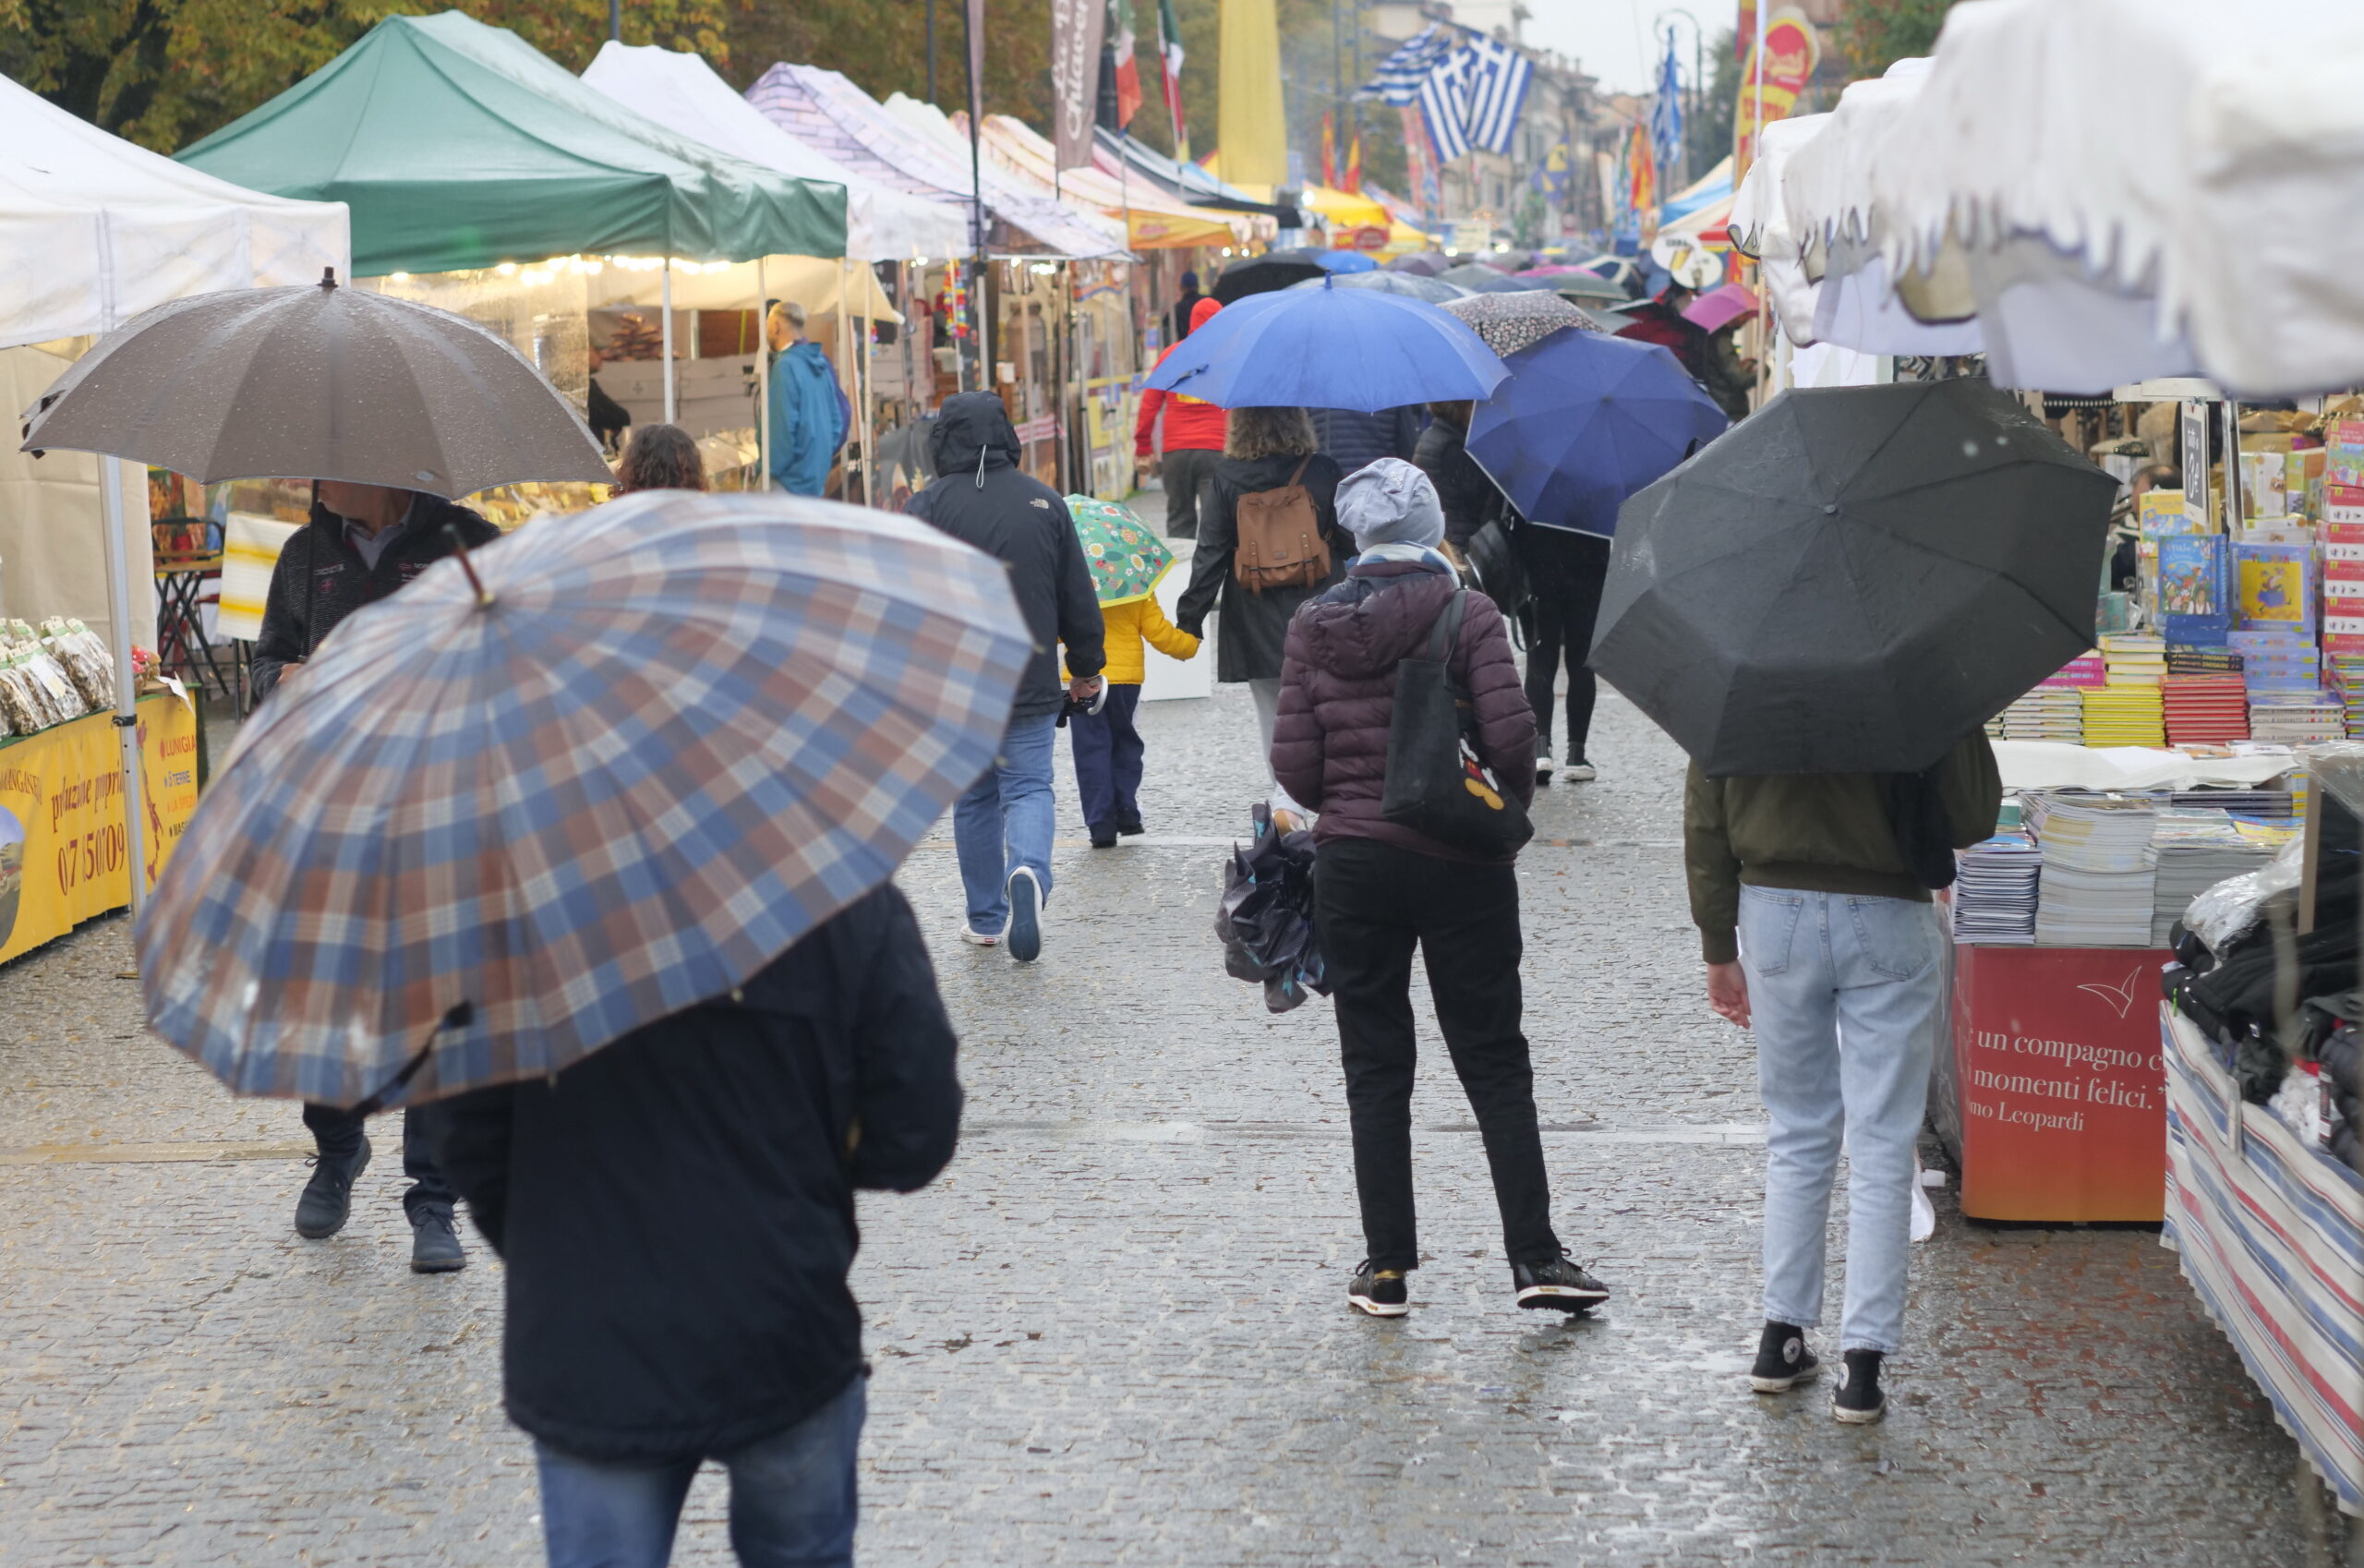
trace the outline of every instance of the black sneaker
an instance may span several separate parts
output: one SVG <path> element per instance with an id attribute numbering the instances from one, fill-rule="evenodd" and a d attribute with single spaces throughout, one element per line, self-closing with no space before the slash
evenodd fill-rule
<path id="1" fill-rule="evenodd" d="M 1407 1291 L 1405 1272 L 1397 1270 L 1374 1270 L 1367 1259 L 1350 1284 L 1349 1300 L 1352 1307 L 1372 1316 L 1390 1318 L 1405 1316 L 1408 1312 Z"/>
<path id="2" fill-rule="evenodd" d="M 1800 1326 L 1769 1321 L 1766 1322 L 1749 1380 L 1753 1391 L 1762 1393 L 1784 1393 L 1818 1377 L 1819 1360 L 1805 1344 L 1803 1330 Z"/>
<path id="3" fill-rule="evenodd" d="M 1844 1351 L 1833 1399 L 1833 1415 L 1840 1423 L 1869 1424 L 1879 1421 L 1885 1414 L 1886 1398 L 1878 1381 L 1883 1356 L 1878 1350 L 1861 1349 Z"/>
<path id="4" fill-rule="evenodd" d="M 368 1165 L 372 1147 L 365 1134 L 356 1153 L 342 1159 L 315 1154 L 308 1162 L 314 1169 L 300 1196 L 294 1224 L 298 1235 L 308 1239 L 322 1239 L 337 1234 L 348 1221 L 352 1184 Z"/>
<path id="5" fill-rule="evenodd" d="M 1114 829 L 1107 830 L 1091 830 L 1090 835 L 1090 844 L 1092 849 L 1100 850 L 1116 847 L 1118 837 L 1117 831 Z"/>
<path id="6" fill-rule="evenodd" d="M 464 1270 L 468 1261 L 458 1237 L 453 1212 L 440 1207 L 422 1207 L 410 1216 L 414 1231 L 414 1246 L 410 1268 L 416 1273 L 439 1273 Z"/>
<path id="7" fill-rule="evenodd" d="M 1563 1250 L 1560 1257 L 1514 1265 L 1513 1273 L 1518 1306 L 1530 1309 L 1556 1309 L 1571 1312 L 1582 1312 L 1606 1300 L 1610 1292 L 1585 1269 L 1569 1259 Z"/>
<path id="8" fill-rule="evenodd" d="M 1122 836 L 1141 836 L 1145 834 L 1145 826 L 1140 817 L 1126 819 L 1119 819 L 1116 831 Z"/>

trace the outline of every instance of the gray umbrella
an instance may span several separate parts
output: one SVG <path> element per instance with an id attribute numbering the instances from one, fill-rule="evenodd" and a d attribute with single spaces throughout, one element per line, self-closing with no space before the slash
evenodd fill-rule
<path id="1" fill-rule="evenodd" d="M 1321 278 L 1305 280 L 1289 285 L 1291 289 L 1303 290 L 1333 285 L 1341 288 L 1367 288 L 1441 305 L 1469 297 L 1465 290 L 1436 279 L 1411 273 L 1379 270 L 1362 272 L 1327 275 Z"/>
<path id="2" fill-rule="evenodd" d="M 1437 275 L 1446 282 L 1475 291 L 1507 279 L 1506 271 L 1476 261 L 1465 261 Z"/>
<path id="3" fill-rule="evenodd" d="M 1467 323 L 1498 356 L 1506 357 L 1561 330 L 1600 331 L 1581 311 L 1554 294 L 1538 290 L 1517 293 L 1475 295 L 1444 304 L 1442 308 Z"/>
<path id="4" fill-rule="evenodd" d="M 317 285 L 219 292 L 169 303 L 133 319 L 78 362 L 30 410 L 23 450 L 82 450 L 141 461 L 208 482 L 261 476 L 344 480 L 456 497 L 519 480 L 609 482 L 612 476 L 584 420 L 509 343 L 471 320 L 428 306 L 335 284 L 332 275 Z"/>

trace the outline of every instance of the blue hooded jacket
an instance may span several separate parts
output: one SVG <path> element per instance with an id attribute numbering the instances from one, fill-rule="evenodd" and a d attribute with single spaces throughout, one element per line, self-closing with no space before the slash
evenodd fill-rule
<path id="1" fill-rule="evenodd" d="M 814 343 L 801 340 L 778 355 L 772 365 L 769 422 L 771 478 L 781 488 L 794 494 L 822 496 L 834 452 L 843 444 L 846 427 L 835 375 L 825 352 Z"/>

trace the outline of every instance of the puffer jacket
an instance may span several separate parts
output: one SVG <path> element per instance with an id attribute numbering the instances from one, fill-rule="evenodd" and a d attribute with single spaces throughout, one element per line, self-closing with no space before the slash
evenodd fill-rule
<path id="1" fill-rule="evenodd" d="M 1381 816 L 1397 664 L 1419 654 L 1456 585 L 1453 579 L 1416 561 L 1366 561 L 1352 567 L 1345 580 L 1303 606 L 1289 626 L 1271 760 L 1278 781 L 1291 795 L 1317 809 L 1316 843 L 1349 838 L 1369 838 L 1441 860 L 1484 861 Z M 1504 792 L 1526 803 L 1533 797 L 1536 730 L 1502 616 L 1492 600 L 1471 589 L 1449 671 L 1456 686 L 1468 693 L 1474 713 L 1476 750 Z"/>

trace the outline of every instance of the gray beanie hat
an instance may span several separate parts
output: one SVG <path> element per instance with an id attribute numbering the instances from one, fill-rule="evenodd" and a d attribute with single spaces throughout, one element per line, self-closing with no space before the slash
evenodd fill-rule
<path id="1" fill-rule="evenodd" d="M 1393 543 L 1435 548 L 1443 538 L 1444 522 L 1439 499 L 1429 478 L 1419 469 L 1397 457 L 1382 457 L 1345 477 L 1336 488 L 1335 505 L 1339 523 L 1353 535 L 1360 550 Z"/>

